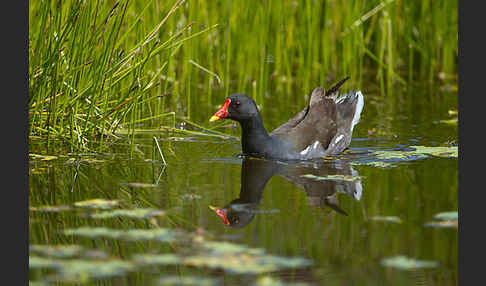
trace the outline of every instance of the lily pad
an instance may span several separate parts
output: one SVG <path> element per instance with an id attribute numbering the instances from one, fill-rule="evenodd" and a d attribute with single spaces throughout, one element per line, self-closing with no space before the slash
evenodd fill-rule
<path id="1" fill-rule="evenodd" d="M 428 222 L 424 224 L 425 226 L 443 228 L 457 228 L 458 226 L 458 212 L 456 211 L 451 211 L 449 212 L 444 212 L 434 215 L 434 218 L 440 220 L 438 221 L 434 221 Z"/>
<path id="2" fill-rule="evenodd" d="M 236 254 L 240 254 L 259 255 L 264 254 L 265 250 L 261 248 L 251 248 L 244 245 L 237 244 L 228 242 L 205 241 L 202 245 L 203 248 L 208 251 L 212 254 L 223 254 L 221 255 L 229 254 L 227 255 Z"/>
<path id="3" fill-rule="evenodd" d="M 375 221 L 389 222 L 398 223 L 402 223 L 402 221 L 399 217 L 393 216 L 373 216 L 368 219 Z"/>
<path id="4" fill-rule="evenodd" d="M 119 209 L 115 210 L 107 211 L 91 214 L 90 217 L 98 219 L 102 219 L 120 217 L 126 217 L 134 219 L 146 219 L 151 218 L 155 216 L 160 216 L 165 215 L 165 211 L 154 209 L 148 208 L 146 209 L 141 208 L 137 209 Z"/>
<path id="5" fill-rule="evenodd" d="M 201 196 L 193 194 L 184 194 L 186 195 L 182 195 L 181 198 L 183 200 L 192 200 L 201 199 Z"/>
<path id="6" fill-rule="evenodd" d="M 100 198 L 96 198 L 98 199 L 93 199 L 77 202 L 74 203 L 74 206 L 82 208 L 103 209 L 109 209 L 114 207 L 118 205 L 118 201 L 116 200 L 108 200 Z"/>
<path id="7" fill-rule="evenodd" d="M 453 219 L 457 220 L 458 218 L 458 212 L 456 211 L 452 211 L 450 212 L 445 212 L 439 213 L 435 215 L 434 216 L 435 219 L 446 220 L 453 220 Z"/>
<path id="8" fill-rule="evenodd" d="M 29 153 L 29 157 L 32 157 L 32 159 L 35 159 L 43 161 L 48 161 L 58 159 L 58 156 L 48 155 L 34 154 L 36 153 Z"/>
<path id="9" fill-rule="evenodd" d="M 299 257 L 282 257 L 265 254 L 265 250 L 258 248 L 253 248 L 228 242 L 214 242 L 208 241 L 201 244 L 204 251 L 199 254 L 185 258 L 184 264 L 199 267 L 204 267 L 222 269 L 230 273 L 239 274 L 258 274 L 276 271 L 285 268 L 295 268 L 308 266 L 312 264 L 310 260 Z"/>
<path id="10" fill-rule="evenodd" d="M 44 206 L 30 207 L 29 210 L 31 211 L 44 212 L 48 213 L 55 212 L 59 212 L 72 210 L 72 208 L 68 206 L 64 205 L 60 205 L 58 206 Z"/>
<path id="11" fill-rule="evenodd" d="M 130 183 L 121 183 L 122 185 L 130 187 L 145 188 L 149 188 L 155 187 L 159 186 L 156 184 L 142 183 L 136 182 L 132 182 Z"/>
<path id="12" fill-rule="evenodd" d="M 183 262 L 183 258 L 177 255 L 173 254 L 141 254 L 133 256 L 134 260 L 137 264 L 148 265 L 165 265 L 182 264 Z"/>
<path id="13" fill-rule="evenodd" d="M 379 161 L 375 161 L 369 160 L 371 161 L 359 162 L 353 162 L 350 164 L 355 165 L 365 165 L 374 167 L 385 168 L 396 167 L 397 165 L 393 163 L 389 162 Z"/>
<path id="14" fill-rule="evenodd" d="M 441 221 L 433 221 L 425 223 L 424 226 L 442 228 L 457 228 L 458 226 L 458 221 L 456 220 L 443 220 Z"/>
<path id="15" fill-rule="evenodd" d="M 59 261 L 55 260 L 51 258 L 47 258 L 36 256 L 29 256 L 29 269 L 48 269 L 55 268 L 59 266 Z"/>
<path id="16" fill-rule="evenodd" d="M 408 151 L 375 151 L 374 154 L 378 159 L 407 160 L 425 158 L 429 156 L 448 157 L 458 157 L 458 146 L 438 147 L 414 146 L 410 146 L 410 148 L 414 148 L 416 150 Z"/>
<path id="17" fill-rule="evenodd" d="M 370 157 L 356 161 L 352 162 L 353 165 L 366 165 L 385 168 L 397 166 L 397 162 L 398 163 L 406 161 L 411 161 L 419 159 L 425 159 L 430 157 L 457 158 L 458 156 L 458 146 L 446 146 L 448 147 L 440 146 L 436 147 L 418 146 L 409 146 L 409 148 L 413 148 L 413 150 L 379 150 L 369 153 Z"/>
<path id="18" fill-rule="evenodd" d="M 264 276 L 258 278 L 253 285 L 254 286 L 304 286 L 311 285 L 306 283 L 301 282 L 293 283 L 288 283 L 272 277 L 268 276 Z"/>
<path id="19" fill-rule="evenodd" d="M 51 258 L 72 258 L 79 257 L 93 259 L 107 259 L 107 255 L 103 250 L 86 249 L 79 245 L 29 245 L 29 252 L 39 255 L 44 256 Z"/>
<path id="20" fill-rule="evenodd" d="M 72 228 L 63 230 L 62 232 L 66 235 L 82 236 L 92 238 L 104 237 L 116 239 L 120 237 L 123 233 L 123 231 L 115 229 L 113 229 L 102 227 L 81 227 L 79 228 Z"/>
<path id="21" fill-rule="evenodd" d="M 51 257 L 58 258 L 71 258 L 79 255 L 83 251 L 83 247 L 79 245 L 29 245 L 29 251 L 38 254 Z"/>
<path id="22" fill-rule="evenodd" d="M 163 228 L 147 229 L 138 229 L 120 230 L 101 227 L 83 227 L 75 229 L 66 229 L 62 232 L 66 235 L 71 235 L 82 236 L 91 238 L 104 237 L 114 239 L 118 239 L 136 241 L 143 241 L 150 240 L 162 242 L 172 242 L 181 240 L 183 237 L 183 232 L 170 229 Z"/>
<path id="23" fill-rule="evenodd" d="M 451 125 L 456 125 L 457 127 L 458 123 L 458 118 L 453 118 L 451 119 L 439 120 L 440 123 L 443 123 Z"/>
<path id="24" fill-rule="evenodd" d="M 123 275 L 130 271 L 135 270 L 135 267 L 132 263 L 116 259 L 99 261 L 81 260 L 75 259 L 77 260 L 72 260 L 62 261 L 62 263 L 56 270 L 56 280 L 68 281 L 85 283 L 91 280 L 97 279 L 101 279 Z"/>
<path id="25" fill-rule="evenodd" d="M 444 147 L 442 146 L 436 147 L 416 146 L 409 146 L 416 149 L 414 152 L 417 153 L 435 156 L 441 157 L 445 157 L 450 158 L 448 157 L 453 157 L 457 158 L 458 156 L 458 147 L 456 146 L 450 146 Z"/>
<path id="26" fill-rule="evenodd" d="M 318 181 L 326 180 L 337 181 L 343 181 L 352 182 L 362 178 L 361 176 L 340 175 L 329 175 L 325 177 L 317 176 L 316 176 L 312 174 L 304 174 L 306 175 L 301 175 L 301 177 L 306 178 L 312 179 Z"/>
<path id="27" fill-rule="evenodd" d="M 437 267 L 440 263 L 433 261 L 425 261 L 407 257 L 405 256 L 396 256 L 394 257 L 386 258 L 381 261 L 381 264 L 386 267 L 399 268 L 397 269 L 406 270 L 413 270 L 421 268 L 433 268 Z"/>
<path id="28" fill-rule="evenodd" d="M 215 285 L 219 282 L 218 281 L 217 279 L 202 277 L 196 276 L 185 276 L 181 277 L 177 276 L 166 276 L 162 277 L 157 280 L 157 284 L 162 285 L 193 285 L 200 286 L 198 285 L 204 286 Z"/>

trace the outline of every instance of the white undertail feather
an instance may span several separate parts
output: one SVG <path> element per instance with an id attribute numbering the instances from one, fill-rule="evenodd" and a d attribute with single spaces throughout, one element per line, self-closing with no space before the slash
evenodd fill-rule
<path id="1" fill-rule="evenodd" d="M 356 92 L 356 94 L 358 98 L 358 102 L 356 104 L 356 108 L 352 123 L 351 127 L 351 131 L 353 129 L 355 125 L 359 122 L 361 113 L 364 105 L 364 99 L 362 94 L 361 91 Z"/>
<path id="2" fill-rule="evenodd" d="M 335 141 L 336 144 L 342 139 L 344 138 L 344 135 L 342 134 L 338 136 Z"/>

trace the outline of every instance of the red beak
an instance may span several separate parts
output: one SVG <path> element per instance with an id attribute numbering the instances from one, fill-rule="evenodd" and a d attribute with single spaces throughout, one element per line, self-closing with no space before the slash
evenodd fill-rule
<path id="1" fill-rule="evenodd" d="M 222 118 L 225 118 L 229 113 L 227 110 L 231 101 L 229 98 L 227 98 L 224 103 L 222 107 L 210 118 L 210 122 L 218 120 Z"/>
<path id="2" fill-rule="evenodd" d="M 224 224 L 226 225 L 230 225 L 230 223 L 226 216 L 226 212 L 228 212 L 224 209 L 219 209 L 215 207 L 209 206 L 210 208 L 211 209 L 222 219 Z"/>

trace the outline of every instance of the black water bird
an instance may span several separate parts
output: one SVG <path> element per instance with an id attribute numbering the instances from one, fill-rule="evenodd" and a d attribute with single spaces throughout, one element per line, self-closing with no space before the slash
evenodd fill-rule
<path id="1" fill-rule="evenodd" d="M 362 92 L 354 90 L 338 97 L 338 89 L 350 77 L 347 77 L 326 91 L 321 87 L 316 88 L 312 93 L 309 105 L 288 121 L 269 133 L 265 130 L 261 116 L 253 99 L 244 94 L 233 94 L 227 97 L 222 107 L 211 117 L 210 122 L 224 118 L 234 120 L 240 123 L 242 131 L 241 141 L 243 153 L 249 156 L 279 159 L 300 160 L 312 159 L 340 153 L 348 147 L 351 141 L 354 126 L 358 123 L 364 104 Z"/>

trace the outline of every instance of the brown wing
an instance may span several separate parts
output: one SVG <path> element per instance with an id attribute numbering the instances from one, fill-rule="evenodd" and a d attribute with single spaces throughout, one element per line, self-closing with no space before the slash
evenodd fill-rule
<path id="1" fill-rule="evenodd" d="M 303 150 L 308 146 L 314 143 L 316 140 L 320 142 L 323 147 L 326 148 L 337 131 L 336 116 L 337 116 L 336 105 L 333 98 L 324 96 L 324 91 L 321 87 L 317 87 L 312 93 L 309 106 L 300 112 L 293 118 L 270 133 L 270 135 L 281 139 L 288 143 L 294 151 L 299 152 Z"/>
<path id="2" fill-rule="evenodd" d="M 283 134 L 287 133 L 304 119 L 308 112 L 309 108 L 309 106 L 308 106 L 298 113 L 292 118 L 280 126 L 273 130 L 270 134 L 271 136 L 279 134 Z"/>

